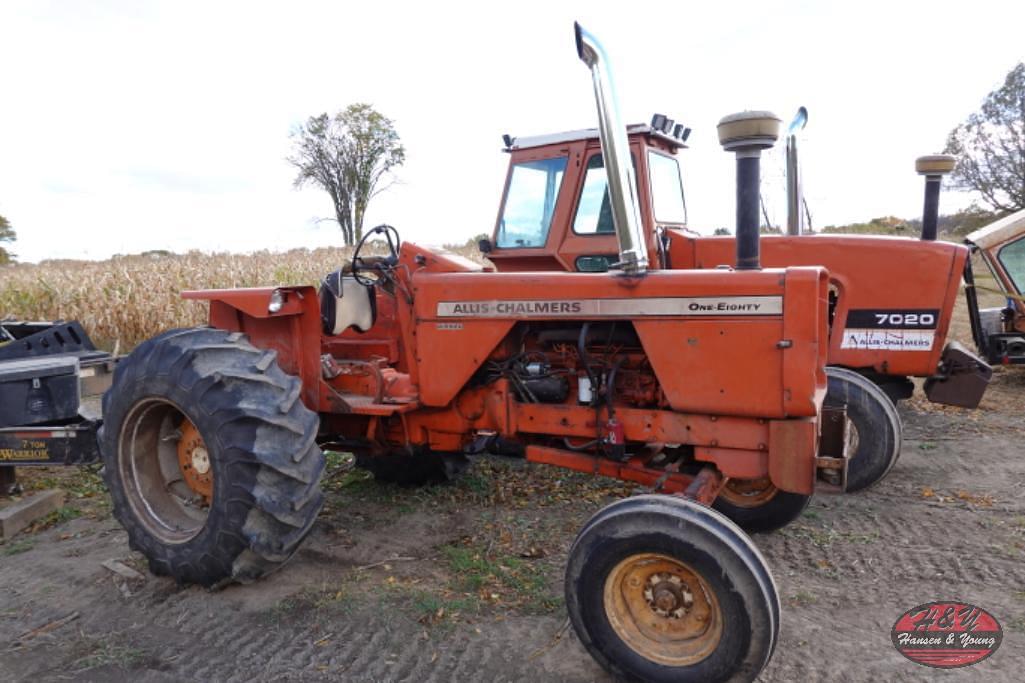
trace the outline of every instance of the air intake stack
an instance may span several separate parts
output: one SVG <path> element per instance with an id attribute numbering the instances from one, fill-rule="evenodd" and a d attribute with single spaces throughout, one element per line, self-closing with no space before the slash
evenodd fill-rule
<path id="1" fill-rule="evenodd" d="M 721 118 L 717 128 L 720 142 L 726 151 L 735 152 L 737 161 L 736 220 L 736 269 L 741 270 L 760 269 L 759 240 L 760 165 L 761 150 L 772 148 L 779 136 L 782 120 L 769 111 L 746 111 Z"/>
<path id="2" fill-rule="evenodd" d="M 600 141 L 608 185 L 608 191 L 614 224 L 619 245 L 619 261 L 617 267 L 629 275 L 643 275 L 648 265 L 647 251 L 636 194 L 636 181 L 625 126 L 621 120 L 607 56 L 602 46 L 594 36 L 575 23 L 575 34 L 578 56 L 587 65 L 591 72 L 598 113 Z"/>
<path id="3" fill-rule="evenodd" d="M 787 206 L 787 235 L 797 236 L 802 234 L 801 206 L 803 201 L 800 167 L 798 156 L 798 133 L 807 125 L 808 115 L 807 109 L 801 106 L 788 128 L 786 139 L 786 184 Z"/>
<path id="4" fill-rule="evenodd" d="M 939 195 L 943 176 L 949 173 L 954 169 L 956 162 L 955 157 L 948 155 L 929 155 L 916 158 L 915 167 L 917 172 L 926 177 L 924 206 L 923 210 L 921 240 L 934 241 L 937 236 Z"/>

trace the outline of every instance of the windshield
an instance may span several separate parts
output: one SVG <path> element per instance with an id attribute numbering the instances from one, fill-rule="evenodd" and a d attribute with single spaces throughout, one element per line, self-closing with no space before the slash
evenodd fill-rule
<path id="1" fill-rule="evenodd" d="M 1025 293 L 1025 238 L 1021 238 L 1016 241 L 1006 245 L 999 250 L 998 257 L 1001 264 L 1012 281 L 1014 286 L 1018 293 Z"/>
<path id="2" fill-rule="evenodd" d="M 518 163 L 513 166 L 497 237 L 497 246 L 509 248 L 526 247 L 543 247 L 546 242 L 567 161 L 566 156 Z"/>
<path id="3" fill-rule="evenodd" d="M 686 224 L 686 208 L 680 171 L 677 159 L 649 150 L 648 156 L 653 209 L 656 222 Z"/>

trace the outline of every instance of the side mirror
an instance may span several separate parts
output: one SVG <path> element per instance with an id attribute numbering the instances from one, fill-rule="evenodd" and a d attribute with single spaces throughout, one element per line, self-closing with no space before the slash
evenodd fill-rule
<path id="1" fill-rule="evenodd" d="M 483 238 L 478 241 L 478 248 L 480 252 L 484 254 L 488 254 L 492 252 L 494 247 L 490 239 L 488 238 Z"/>

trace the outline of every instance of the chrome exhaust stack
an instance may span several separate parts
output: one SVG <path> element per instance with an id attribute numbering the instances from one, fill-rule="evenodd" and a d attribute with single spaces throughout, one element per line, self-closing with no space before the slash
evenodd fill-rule
<path id="1" fill-rule="evenodd" d="M 771 148 L 779 138 L 782 120 L 769 111 L 747 111 L 724 117 L 717 126 L 719 140 L 724 149 L 735 153 L 737 162 L 736 215 L 736 270 L 760 269 L 760 227 L 759 218 L 760 196 L 760 159 L 762 150 Z"/>
<path id="2" fill-rule="evenodd" d="M 953 171 L 956 163 L 955 157 L 941 154 L 918 157 L 915 164 L 917 173 L 925 176 L 925 195 L 922 222 L 921 240 L 933 241 L 937 238 L 939 197 L 943 176 Z"/>
<path id="3" fill-rule="evenodd" d="M 796 236 L 802 234 L 802 202 L 803 198 L 799 163 L 798 158 L 797 135 L 806 125 L 808 118 L 808 113 L 806 107 L 800 107 L 788 128 L 785 146 L 786 156 L 786 183 L 787 205 L 787 234 Z"/>
<path id="4" fill-rule="evenodd" d="M 578 55 L 591 71 L 598 113 L 600 142 L 607 178 L 611 209 L 619 246 L 619 261 L 615 266 L 629 275 L 642 275 L 648 267 L 647 249 L 642 229 L 636 190 L 637 185 L 625 126 L 621 120 L 607 56 L 601 45 L 594 36 L 575 23 L 575 38 Z"/>

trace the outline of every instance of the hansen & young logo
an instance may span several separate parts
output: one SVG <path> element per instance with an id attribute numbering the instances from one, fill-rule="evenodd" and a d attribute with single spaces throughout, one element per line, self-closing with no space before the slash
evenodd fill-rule
<path id="1" fill-rule="evenodd" d="M 935 668 L 950 669 L 973 665 L 992 655 L 1000 645 L 1002 638 L 1002 630 L 996 619 L 986 610 L 970 604 L 958 602 L 933 602 L 917 606 L 902 614 L 893 627 L 891 637 L 895 648 L 905 657 L 916 663 Z"/>

